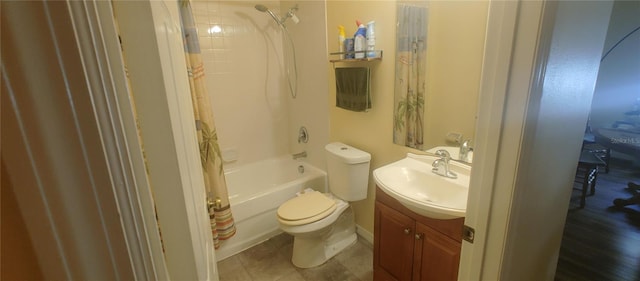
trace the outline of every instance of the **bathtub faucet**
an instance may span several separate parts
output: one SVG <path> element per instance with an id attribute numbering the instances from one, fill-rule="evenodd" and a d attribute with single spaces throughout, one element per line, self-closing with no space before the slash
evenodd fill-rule
<path id="1" fill-rule="evenodd" d="M 306 151 L 303 151 L 299 153 L 292 154 L 294 160 L 297 159 L 302 158 L 306 158 L 307 156 L 307 155 Z"/>

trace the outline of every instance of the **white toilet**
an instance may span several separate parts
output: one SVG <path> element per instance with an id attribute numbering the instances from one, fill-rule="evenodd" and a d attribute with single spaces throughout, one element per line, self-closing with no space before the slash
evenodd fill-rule
<path id="1" fill-rule="evenodd" d="M 296 266 L 302 268 L 308 268 L 320 265 L 347 247 L 355 243 L 357 239 L 354 217 L 352 209 L 347 201 L 356 201 L 366 199 L 367 193 L 371 154 L 341 143 L 335 142 L 325 146 L 327 161 L 329 189 L 331 193 L 325 194 L 315 191 L 307 191 L 281 205 L 277 211 L 280 228 L 284 231 L 294 236 L 292 263 Z"/>

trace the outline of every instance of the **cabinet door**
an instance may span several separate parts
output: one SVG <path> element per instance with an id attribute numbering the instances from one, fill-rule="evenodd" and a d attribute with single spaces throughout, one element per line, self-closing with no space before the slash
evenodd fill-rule
<path id="1" fill-rule="evenodd" d="M 411 280 L 413 260 L 414 239 L 415 231 L 415 221 L 409 217 L 376 201 L 375 210 L 374 245 L 374 280 L 397 280 L 406 281 Z"/>
<path id="2" fill-rule="evenodd" d="M 441 233 L 417 222 L 416 227 L 416 232 L 419 239 L 416 244 L 415 267 L 413 280 L 450 280 L 455 281 L 457 279 L 460 257 L 461 243 L 450 238 Z"/>

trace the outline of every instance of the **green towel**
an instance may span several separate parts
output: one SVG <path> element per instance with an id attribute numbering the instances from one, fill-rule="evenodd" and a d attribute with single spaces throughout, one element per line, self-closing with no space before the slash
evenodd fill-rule
<path id="1" fill-rule="evenodd" d="M 361 112 L 371 108 L 370 86 L 370 70 L 366 67 L 347 67 L 343 68 L 335 68 L 336 88 L 336 106 L 341 108 L 358 112 Z"/>

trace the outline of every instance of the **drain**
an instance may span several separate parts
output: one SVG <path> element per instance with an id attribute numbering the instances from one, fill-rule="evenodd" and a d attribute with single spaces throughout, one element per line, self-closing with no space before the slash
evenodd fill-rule
<path id="1" fill-rule="evenodd" d="M 303 174 L 305 170 L 303 165 L 299 165 L 298 168 L 298 172 L 301 174 Z"/>

